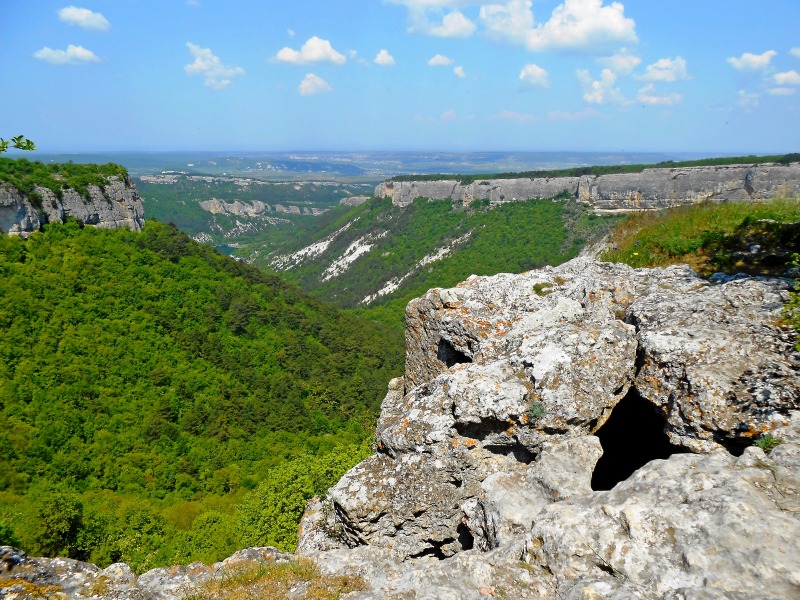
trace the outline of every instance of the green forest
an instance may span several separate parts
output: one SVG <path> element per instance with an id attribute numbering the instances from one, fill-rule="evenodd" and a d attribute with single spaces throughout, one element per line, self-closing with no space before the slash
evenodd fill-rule
<path id="1" fill-rule="evenodd" d="M 340 213 L 323 228 L 312 235 L 301 237 L 273 254 L 291 252 L 318 240 L 350 223 L 350 227 L 332 242 L 325 253 L 314 259 L 279 274 L 318 297 L 328 299 L 343 307 L 356 308 L 359 313 L 402 329 L 405 304 L 432 287 L 450 287 L 472 275 L 490 275 L 502 272 L 520 272 L 548 265 L 557 265 L 575 256 L 588 242 L 601 238 L 621 217 L 594 215 L 581 205 L 569 200 L 531 200 L 490 207 L 488 201 L 477 201 L 466 207 L 456 201 L 440 200 L 432 202 L 421 198 L 408 207 L 393 206 L 390 199 L 373 199 L 362 205 Z M 341 256 L 351 244 L 368 234 L 374 247 L 340 275 L 324 280 L 324 272 L 334 257 Z M 367 308 L 360 304 L 364 297 L 381 289 L 388 280 L 405 277 L 399 290 L 378 299 Z M 450 255 L 417 268 L 423 258 L 457 241 Z M 268 268 L 270 260 L 258 258 L 256 264 Z"/>
<path id="2" fill-rule="evenodd" d="M 218 560 L 247 545 L 272 544 L 291 551 L 303 505 L 311 495 L 321 493 L 365 454 L 387 381 L 401 372 L 402 340 L 394 331 L 323 305 L 281 280 L 197 244 L 174 227 L 150 221 L 141 233 L 97 229 L 71 222 L 49 225 L 26 240 L 0 236 L 0 450 L 0 544 L 17 544 L 33 555 L 64 555 L 105 565 L 122 559 L 138 570 L 168 564 Z"/>
<path id="3" fill-rule="evenodd" d="M 61 199 L 64 189 L 73 189 L 83 196 L 88 198 L 88 185 L 94 185 L 102 188 L 107 182 L 108 176 L 126 177 L 127 173 L 123 166 L 112 163 L 104 165 L 92 165 L 65 163 L 51 163 L 47 164 L 37 161 L 30 161 L 26 159 L 11 159 L 0 156 L 0 182 L 8 183 L 22 192 L 36 205 L 41 199 L 34 189 L 37 186 L 47 188 Z"/>

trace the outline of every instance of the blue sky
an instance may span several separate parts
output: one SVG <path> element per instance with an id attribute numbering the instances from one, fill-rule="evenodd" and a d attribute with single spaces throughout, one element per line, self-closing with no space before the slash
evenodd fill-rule
<path id="1" fill-rule="evenodd" d="M 718 153 L 764 153 L 800 151 L 800 0 L 620 0 L 261 0 L 35 0 L 0 0 L 0 67 L 4 90 L 0 97 L 0 137 L 24 133 L 46 151 L 149 150 L 379 150 L 675 151 Z"/>

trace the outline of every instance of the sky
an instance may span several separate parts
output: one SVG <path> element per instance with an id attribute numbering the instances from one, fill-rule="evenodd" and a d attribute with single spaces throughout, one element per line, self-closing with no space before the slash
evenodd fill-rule
<path id="1" fill-rule="evenodd" d="M 298 150 L 531 151 L 632 151 L 765 154 L 800 152 L 800 0 L 620 0 L 74 0 L 0 0 L 0 138 L 24 133 L 47 152 L 131 150 L 288 151 Z"/>

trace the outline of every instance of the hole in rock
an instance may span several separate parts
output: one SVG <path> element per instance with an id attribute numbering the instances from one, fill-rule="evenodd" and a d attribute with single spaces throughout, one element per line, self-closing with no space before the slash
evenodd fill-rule
<path id="1" fill-rule="evenodd" d="M 462 523 L 457 527 L 458 541 L 461 546 L 462 550 L 468 550 L 473 549 L 474 545 L 474 537 L 469 529 L 466 525 Z"/>
<path id="2" fill-rule="evenodd" d="M 419 558 L 427 556 L 432 556 L 440 560 L 444 560 L 447 556 L 442 549 L 444 545 L 452 543 L 455 540 L 448 538 L 440 542 L 429 540 L 431 546 L 426 548 L 420 552 L 409 556 L 409 558 Z"/>
<path id="3" fill-rule="evenodd" d="M 471 363 L 472 359 L 462 352 L 453 347 L 451 343 L 446 339 L 442 338 L 439 343 L 437 353 L 437 358 L 449 368 L 457 364 L 467 363 Z"/>
<path id="4" fill-rule="evenodd" d="M 608 420 L 595 434 L 600 440 L 603 450 L 603 454 L 596 466 L 592 476 L 591 487 L 595 491 L 612 489 L 617 483 L 626 479 L 638 469 L 654 459 L 665 459 L 673 454 L 688 452 L 685 448 L 671 444 L 664 430 L 665 420 L 650 403 L 643 398 L 635 390 L 631 390 L 614 408 Z"/>

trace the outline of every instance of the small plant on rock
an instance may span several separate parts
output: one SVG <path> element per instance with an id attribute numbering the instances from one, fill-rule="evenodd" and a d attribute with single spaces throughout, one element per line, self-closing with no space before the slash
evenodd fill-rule
<path id="1" fill-rule="evenodd" d="M 543 403 L 536 401 L 531 404 L 528 410 L 529 421 L 533 423 L 537 421 L 545 415 L 546 409 Z"/>
<path id="2" fill-rule="evenodd" d="M 779 445 L 783 443 L 782 439 L 773 437 L 771 434 L 766 434 L 758 438 L 753 444 L 762 449 L 765 453 L 769 453 Z"/>

